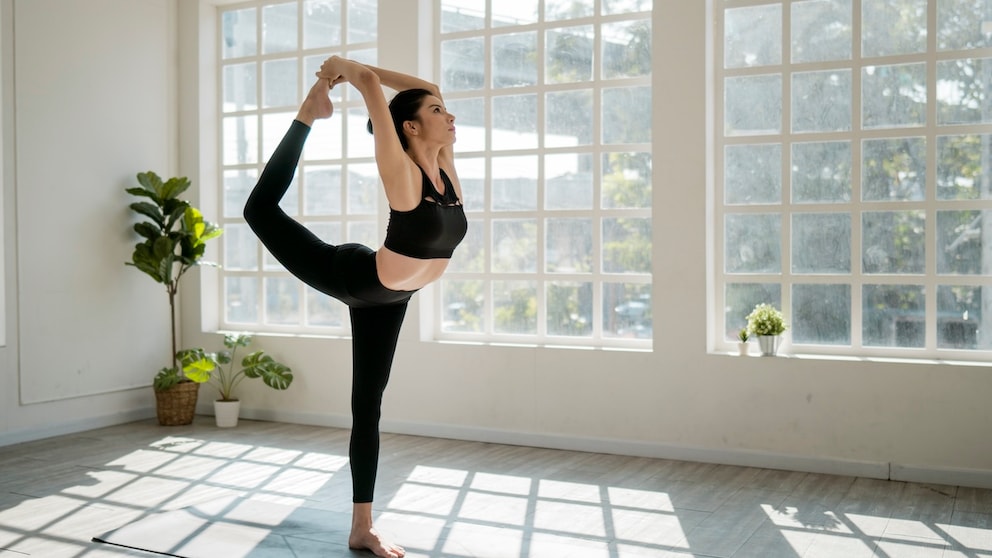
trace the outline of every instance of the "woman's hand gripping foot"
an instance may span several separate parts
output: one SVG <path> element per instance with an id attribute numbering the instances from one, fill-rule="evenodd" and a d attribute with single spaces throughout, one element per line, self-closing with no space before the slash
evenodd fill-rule
<path id="1" fill-rule="evenodd" d="M 306 97 L 301 105 L 296 119 L 308 126 L 312 126 L 315 120 L 329 118 L 333 112 L 333 105 L 329 97 L 329 92 L 332 85 L 330 80 L 326 79 L 318 79 L 316 83 L 312 86 Z"/>

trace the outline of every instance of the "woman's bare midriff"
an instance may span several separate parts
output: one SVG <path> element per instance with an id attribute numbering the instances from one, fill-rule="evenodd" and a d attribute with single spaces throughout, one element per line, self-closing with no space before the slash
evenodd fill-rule
<path id="1" fill-rule="evenodd" d="M 442 258 L 428 259 L 414 258 L 396 253 L 382 246 L 376 253 L 377 274 L 382 285 L 391 290 L 400 291 L 413 291 L 418 290 L 441 277 L 447 267 L 450 260 Z"/>

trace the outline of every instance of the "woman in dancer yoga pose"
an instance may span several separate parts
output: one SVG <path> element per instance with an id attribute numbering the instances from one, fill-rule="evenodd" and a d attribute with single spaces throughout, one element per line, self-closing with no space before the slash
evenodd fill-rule
<path id="1" fill-rule="evenodd" d="M 381 539 L 372 522 L 372 500 L 378 459 L 380 407 L 407 304 L 414 293 L 443 275 L 453 251 L 466 234 L 467 225 L 461 202 L 462 194 L 453 163 L 454 116 L 447 112 L 437 86 L 412 76 L 369 66 L 335 56 L 326 60 L 291 126 L 264 169 L 244 208 L 245 219 L 268 250 L 287 269 L 306 284 L 347 304 L 351 317 L 353 361 L 352 410 L 353 422 L 349 454 L 353 481 L 353 515 L 349 547 L 368 550 L 384 558 L 401 558 L 406 551 Z M 334 110 L 328 95 L 331 86 L 350 82 L 362 95 L 370 116 L 369 129 L 374 131 L 375 159 L 391 212 L 384 245 L 377 251 L 359 244 L 328 245 L 282 211 L 277 204 L 291 184 L 306 138 L 315 120 L 329 118 Z M 388 105 L 381 86 L 400 91 Z"/>

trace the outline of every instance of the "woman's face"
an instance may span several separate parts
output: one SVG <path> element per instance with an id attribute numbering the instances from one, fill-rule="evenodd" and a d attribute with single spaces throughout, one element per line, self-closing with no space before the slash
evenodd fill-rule
<path id="1" fill-rule="evenodd" d="M 431 95 L 424 97 L 421 107 L 418 111 L 416 124 L 419 138 L 426 140 L 432 140 L 447 144 L 455 142 L 455 116 L 447 112 L 440 98 Z"/>

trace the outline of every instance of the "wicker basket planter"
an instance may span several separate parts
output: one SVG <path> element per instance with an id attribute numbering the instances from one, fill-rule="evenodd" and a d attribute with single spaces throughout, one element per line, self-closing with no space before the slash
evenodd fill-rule
<path id="1" fill-rule="evenodd" d="M 193 422 L 200 384 L 195 382 L 185 381 L 165 390 L 155 390 L 157 418 L 160 425 L 167 426 L 188 425 Z"/>

